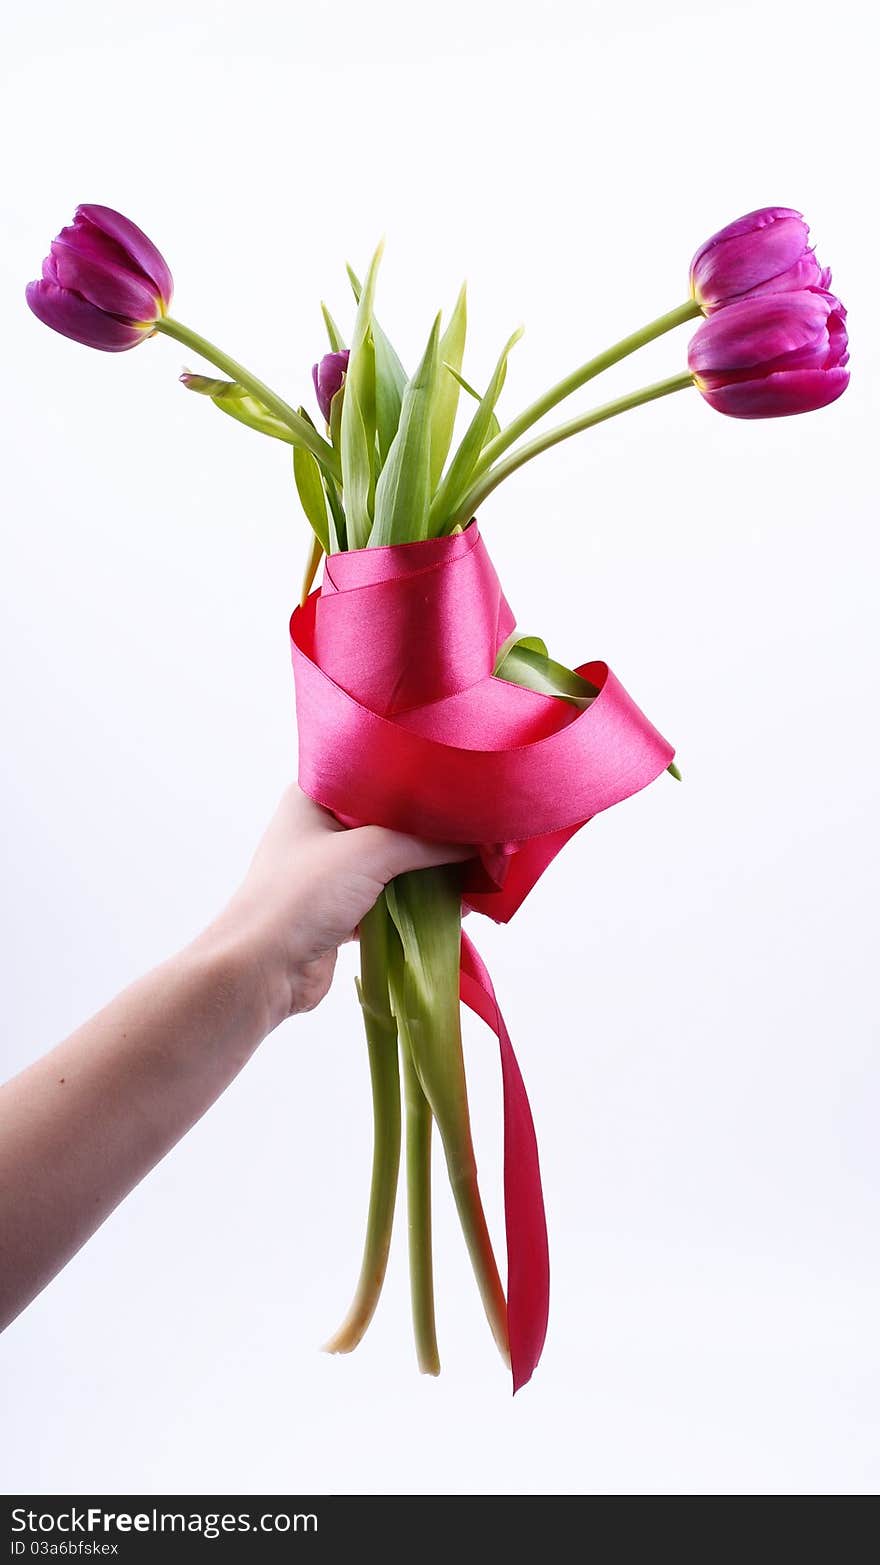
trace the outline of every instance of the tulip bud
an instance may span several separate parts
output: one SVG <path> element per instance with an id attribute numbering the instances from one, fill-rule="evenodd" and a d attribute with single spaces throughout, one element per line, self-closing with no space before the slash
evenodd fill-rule
<path id="1" fill-rule="evenodd" d="M 152 333 L 156 320 L 167 313 L 174 287 L 168 266 L 152 242 L 127 218 L 107 207 L 89 204 L 78 206 L 72 225 L 63 229 L 53 242 L 42 268 L 42 278 L 27 285 L 26 296 L 29 307 L 44 324 L 75 341 L 105 351 L 121 351 L 134 346 Z"/>
<path id="2" fill-rule="evenodd" d="M 330 422 L 331 402 L 343 385 L 349 361 L 349 350 L 329 353 L 313 366 L 312 373 L 318 405 L 326 423 Z"/>
<path id="3" fill-rule="evenodd" d="M 769 294 L 735 303 L 702 322 L 688 348 L 688 363 L 697 386 L 707 402 L 722 413 L 741 418 L 764 418 L 807 412 L 829 404 L 843 393 L 849 380 L 845 309 L 835 296 L 825 291 L 807 289 L 789 293 Z"/>
<path id="4" fill-rule="evenodd" d="M 707 315 L 745 297 L 798 290 L 811 287 L 827 290 L 831 282 L 831 270 L 820 267 L 808 242 L 809 229 L 801 214 L 792 209 L 769 207 L 752 212 L 728 225 L 710 238 L 693 257 L 690 270 L 691 294 Z"/>

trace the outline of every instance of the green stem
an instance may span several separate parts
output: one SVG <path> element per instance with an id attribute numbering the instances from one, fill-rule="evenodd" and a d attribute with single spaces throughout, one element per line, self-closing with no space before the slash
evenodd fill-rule
<path id="1" fill-rule="evenodd" d="M 363 1011 L 371 1076 L 374 1128 L 373 1162 L 367 1226 L 361 1270 L 353 1301 L 344 1323 L 326 1345 L 328 1353 L 350 1353 L 362 1339 L 376 1308 L 384 1280 L 390 1246 L 400 1158 L 401 1114 L 396 1022 L 390 1005 L 388 966 L 390 923 L 384 896 L 360 923 L 361 980 L 357 988 Z"/>
<path id="2" fill-rule="evenodd" d="M 508 476 L 536 456 L 578 433 L 631 409 L 691 386 L 694 378 L 688 371 L 650 385 L 605 404 L 550 430 L 517 449 L 478 479 L 464 498 L 456 513 L 449 519 L 447 532 L 469 520 L 492 491 Z"/>
<path id="3" fill-rule="evenodd" d="M 651 341 L 682 324 L 703 314 L 701 308 L 694 299 L 688 301 L 624 338 L 562 379 L 528 407 L 487 445 L 482 452 L 478 472 L 483 472 L 528 429 L 562 401 L 597 375 Z"/>
<path id="4" fill-rule="evenodd" d="M 341 477 L 339 458 L 331 445 L 323 439 L 310 423 L 299 415 L 292 407 L 244 367 L 209 341 L 186 326 L 170 317 L 165 316 L 155 321 L 155 329 L 188 347 L 243 386 L 297 436 L 300 443 L 311 451 L 325 469 L 337 479 Z"/>
<path id="5" fill-rule="evenodd" d="M 497 1346 L 506 1363 L 510 1363 L 506 1300 L 497 1267 L 477 1183 L 477 1169 L 468 1123 L 465 1143 L 448 1134 L 443 1139 L 450 1182 L 460 1222 L 488 1322 Z"/>
<path id="6" fill-rule="evenodd" d="M 461 901 L 457 869 L 441 868 L 413 872 L 397 878 L 386 888 L 389 910 L 400 934 L 404 958 L 403 998 L 397 1015 L 404 1011 L 407 1038 L 418 1079 L 440 1131 L 454 1199 L 489 1325 L 504 1359 L 509 1362 L 506 1304 L 479 1192 L 469 1117 L 460 1025 L 459 976 Z"/>
<path id="7" fill-rule="evenodd" d="M 433 1277 L 431 1192 L 431 1156 L 433 1117 L 413 1062 L 412 1047 L 403 1000 L 403 952 L 398 939 L 390 967 L 392 1000 L 398 1020 L 406 1113 L 407 1194 L 411 1306 L 418 1365 L 422 1373 L 436 1376 L 441 1372 L 436 1335 Z"/>

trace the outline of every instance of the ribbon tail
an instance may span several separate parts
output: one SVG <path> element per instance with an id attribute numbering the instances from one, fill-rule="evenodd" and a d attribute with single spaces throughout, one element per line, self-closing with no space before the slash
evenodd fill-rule
<path id="1" fill-rule="evenodd" d="M 549 1251 L 536 1134 L 525 1086 L 487 968 L 467 935 L 462 931 L 460 989 L 462 1001 L 485 1021 L 498 1038 L 502 1073 L 504 1109 L 504 1168 L 505 1218 L 508 1264 L 508 1324 L 514 1394 L 529 1381 L 540 1358 L 546 1334 L 549 1310 Z"/>

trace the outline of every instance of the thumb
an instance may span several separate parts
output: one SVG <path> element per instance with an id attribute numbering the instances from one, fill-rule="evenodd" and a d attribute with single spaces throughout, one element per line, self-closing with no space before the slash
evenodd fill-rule
<path id="1" fill-rule="evenodd" d="M 443 843 L 416 837 L 377 826 L 365 826 L 341 833 L 337 839 L 340 849 L 347 851 L 352 868 L 385 884 L 399 875 L 411 871 L 472 859 L 478 850 L 472 845 Z"/>

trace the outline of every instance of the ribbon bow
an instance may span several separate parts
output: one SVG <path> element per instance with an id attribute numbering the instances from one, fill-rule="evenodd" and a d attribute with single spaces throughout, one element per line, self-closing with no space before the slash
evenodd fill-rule
<path id="1" fill-rule="evenodd" d="M 663 772 L 674 753 L 603 662 L 588 663 L 576 670 L 600 692 L 585 711 L 493 676 L 496 658 L 516 624 L 475 520 L 463 533 L 424 541 L 338 553 L 326 558 L 323 585 L 294 613 L 290 625 L 299 735 L 299 784 L 308 795 L 348 825 L 370 823 L 437 840 L 479 845 L 480 855 L 469 868 L 462 893 L 465 906 L 507 923 L 565 842 L 595 814 L 639 791 Z M 515 1391 L 529 1379 L 540 1356 L 548 1319 L 549 1263 L 537 1144 L 526 1091 L 488 972 L 467 935 L 462 932 L 460 997 L 495 1032 L 500 1046 L 504 1102 L 504 1175 L 508 1278 L 508 1324 Z"/>

